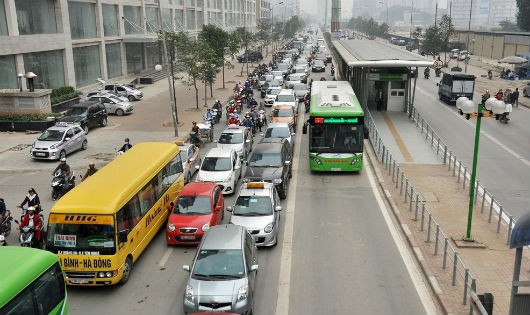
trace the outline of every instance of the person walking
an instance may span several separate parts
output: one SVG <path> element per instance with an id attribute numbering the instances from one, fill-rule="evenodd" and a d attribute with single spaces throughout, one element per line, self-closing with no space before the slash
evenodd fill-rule
<path id="1" fill-rule="evenodd" d="M 514 106 L 514 107 L 518 107 L 519 91 L 517 87 L 514 92 L 511 95 L 511 99 L 512 99 L 511 101 Z"/>
<path id="2" fill-rule="evenodd" d="M 499 100 L 501 100 L 502 102 L 504 94 L 502 90 L 503 89 L 499 89 L 499 90 L 496 95 L 496 99 Z"/>
<path id="3" fill-rule="evenodd" d="M 383 93 L 382 89 L 380 89 L 376 92 L 376 96 L 375 99 L 377 107 L 377 111 L 381 111 L 382 106 L 383 102 Z"/>

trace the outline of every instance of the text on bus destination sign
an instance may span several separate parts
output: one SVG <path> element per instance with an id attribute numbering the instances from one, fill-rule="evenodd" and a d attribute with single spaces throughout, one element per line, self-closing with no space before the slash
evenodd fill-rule
<path id="1" fill-rule="evenodd" d="M 314 123 L 317 124 L 354 124 L 359 122 L 359 118 L 346 118 L 342 117 L 338 118 L 334 117 L 315 117 L 314 119 Z"/>

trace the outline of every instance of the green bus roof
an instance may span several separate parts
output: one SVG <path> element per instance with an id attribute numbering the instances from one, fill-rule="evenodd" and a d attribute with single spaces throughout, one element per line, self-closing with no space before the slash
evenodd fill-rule
<path id="1" fill-rule="evenodd" d="M 150 180 L 153 175 L 157 173 L 178 154 L 179 150 L 177 144 L 166 142 L 145 142 L 136 144 L 124 154 L 112 161 L 59 199 L 52 208 L 50 213 L 100 214 L 105 215 L 113 214 L 118 210 Z"/>
<path id="2" fill-rule="evenodd" d="M 34 280 L 55 264 L 58 260 L 57 256 L 53 253 L 33 248 L 9 246 L 0 246 L 0 279 L 0 307 L 2 307 Z"/>
<path id="3" fill-rule="evenodd" d="M 311 88 L 310 116 L 333 117 L 355 117 L 364 116 L 364 112 L 349 82 L 345 81 L 313 81 Z"/>

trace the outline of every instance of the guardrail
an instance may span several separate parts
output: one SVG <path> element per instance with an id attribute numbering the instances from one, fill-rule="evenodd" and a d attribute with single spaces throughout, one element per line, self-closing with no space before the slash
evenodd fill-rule
<path id="1" fill-rule="evenodd" d="M 436 154 L 442 161 L 446 165 L 448 165 L 448 171 L 452 171 L 452 175 L 457 178 L 457 183 L 462 182 L 462 189 L 470 188 L 471 173 L 467 166 L 460 160 L 456 156 L 440 138 L 433 129 L 413 106 L 409 112 L 409 117 L 415 124 L 419 128 L 421 133 L 425 133 L 425 139 Z M 495 212 L 496 220 L 496 233 L 500 233 L 502 226 L 506 226 L 505 230 L 507 231 L 506 244 L 509 244 L 512 230 L 516 222 L 512 214 L 510 214 L 498 200 L 496 200 L 494 195 L 481 185 L 479 180 L 476 179 L 474 196 L 475 195 L 474 203 L 480 202 L 480 210 L 482 214 L 488 207 L 488 223 L 492 223 Z"/>
<path id="2" fill-rule="evenodd" d="M 363 105 L 365 112 L 365 125 L 369 130 L 369 137 L 377 157 L 380 162 L 384 164 L 384 169 L 392 179 L 396 189 L 399 189 L 400 196 L 404 197 L 404 203 L 408 203 L 408 209 L 409 213 L 414 212 L 414 221 L 420 224 L 420 231 L 426 232 L 426 237 L 425 242 L 430 243 L 434 242 L 434 256 L 441 257 L 442 261 L 442 268 L 447 269 L 450 265 L 452 272 L 452 286 L 456 286 L 459 278 L 462 286 L 462 304 L 466 305 L 470 299 L 470 314 L 473 314 L 474 305 L 481 315 L 488 315 L 476 294 L 476 279 L 457 251 L 449 241 L 449 237 L 443 232 L 442 228 L 424 202 L 420 200 L 420 194 L 405 175 L 387 147 L 383 143 L 376 125 L 370 113 L 367 108 Z M 437 148 L 442 147 L 444 152 L 444 163 L 449 161 L 449 165 L 458 159 L 451 153 L 448 157 L 448 150 L 446 144 L 442 145 L 440 138 L 437 136 Z M 422 126 L 426 123 L 422 118 Z M 430 142 L 435 143 L 434 138 Z M 463 172 L 459 171 L 459 176 Z M 434 131 L 430 134 L 434 135 Z"/>

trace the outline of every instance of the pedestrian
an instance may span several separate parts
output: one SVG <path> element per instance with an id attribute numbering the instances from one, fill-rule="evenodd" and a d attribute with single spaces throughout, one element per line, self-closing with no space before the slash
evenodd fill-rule
<path id="1" fill-rule="evenodd" d="M 120 149 L 119 152 L 124 153 L 129 150 L 132 146 L 132 144 L 130 144 L 130 140 L 129 138 L 125 138 L 124 142 L 125 142 Z"/>
<path id="2" fill-rule="evenodd" d="M 486 92 L 482 97 L 482 104 L 485 104 L 487 100 L 491 97 L 489 91 L 490 90 L 486 90 Z"/>
<path id="3" fill-rule="evenodd" d="M 382 89 L 380 89 L 376 92 L 376 96 L 375 99 L 377 107 L 377 111 L 381 111 L 382 106 L 383 102 L 383 93 Z"/>
<path id="4" fill-rule="evenodd" d="M 90 163 L 89 161 L 89 166 L 86 172 L 82 178 L 82 181 L 86 180 L 86 179 L 92 175 L 97 172 L 98 169 L 95 167 L 95 163 L 91 161 Z"/>
<path id="5" fill-rule="evenodd" d="M 506 88 L 504 94 L 503 99 L 506 104 L 511 104 L 512 99 L 511 96 L 511 89 Z"/>
<path id="6" fill-rule="evenodd" d="M 503 100 L 503 93 L 502 89 L 499 89 L 499 90 L 496 95 L 496 99 L 499 100 Z"/>
<path id="7" fill-rule="evenodd" d="M 514 92 L 511 94 L 512 102 L 514 106 L 514 107 L 518 107 L 519 92 L 517 87 Z"/>

